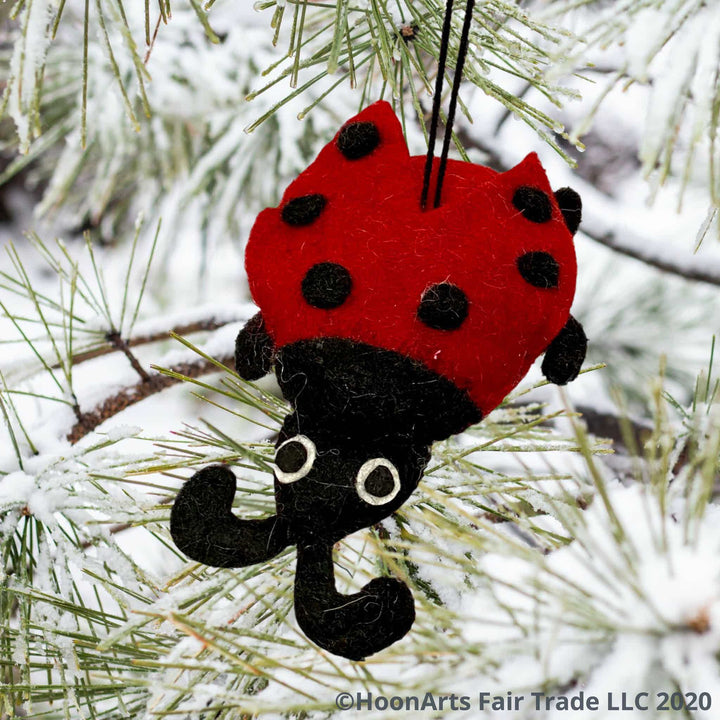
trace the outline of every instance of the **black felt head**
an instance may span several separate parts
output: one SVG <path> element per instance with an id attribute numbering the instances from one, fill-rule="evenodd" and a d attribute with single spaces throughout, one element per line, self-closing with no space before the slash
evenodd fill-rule
<path id="1" fill-rule="evenodd" d="M 293 541 L 299 543 L 333 543 L 358 530 L 373 525 L 391 514 L 403 504 L 417 486 L 429 457 L 429 448 L 399 443 L 393 438 L 379 439 L 373 442 L 345 440 L 338 441 L 330 430 L 316 429 L 311 431 L 294 415 L 287 417 L 277 444 L 275 478 L 277 514 L 286 523 Z"/>

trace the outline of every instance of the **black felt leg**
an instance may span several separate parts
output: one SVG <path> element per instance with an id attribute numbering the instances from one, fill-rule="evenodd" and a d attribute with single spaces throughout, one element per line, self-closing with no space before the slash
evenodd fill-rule
<path id="1" fill-rule="evenodd" d="M 171 534 L 176 545 L 185 554 L 194 560 L 215 567 L 241 567 L 267 561 L 288 545 L 286 526 L 277 516 L 259 520 L 240 520 L 232 514 L 231 509 L 236 489 L 236 479 L 228 467 L 216 465 L 202 469 L 186 482 L 177 495 L 171 513 Z"/>
<path id="2" fill-rule="evenodd" d="M 309 546 L 298 545 L 295 591 L 295 610 L 299 625 L 313 642 L 334 654 L 354 660 L 360 660 L 387 647 L 402 638 L 411 628 L 415 618 L 414 602 L 411 592 L 403 582 L 395 578 L 387 577 L 373 579 L 356 594 L 346 595 L 336 592 L 332 556 L 332 545 L 317 544 Z"/>
<path id="3" fill-rule="evenodd" d="M 541 368 L 544 375 L 550 382 L 560 385 L 566 384 L 577 377 L 585 358 L 587 346 L 587 339 L 582 326 L 574 317 L 570 316 L 566 324 L 557 336 L 550 344 L 545 352 L 545 356 Z"/>
<path id="4" fill-rule="evenodd" d="M 261 313 L 257 313 L 246 324 L 238 334 L 235 347 L 235 361 L 237 373 L 244 379 L 251 381 L 260 379 L 270 372 L 274 357 L 274 344 L 265 327 L 264 321 Z"/>

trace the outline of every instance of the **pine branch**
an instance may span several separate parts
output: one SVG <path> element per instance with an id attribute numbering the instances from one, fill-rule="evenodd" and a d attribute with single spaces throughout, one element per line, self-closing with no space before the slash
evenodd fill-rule
<path id="1" fill-rule="evenodd" d="M 182 217 L 197 209 L 202 216 L 199 229 L 239 235 L 238 208 L 255 208 L 277 202 L 277 187 L 306 165 L 314 138 L 328 139 L 337 128 L 338 117 L 380 96 L 410 96 L 421 127 L 425 127 L 422 98 L 430 92 L 444 5 L 440 0 L 383 2 L 361 9 L 345 0 L 333 4 L 291 3 L 277 6 L 270 33 L 230 23 L 218 44 L 196 20 L 197 2 L 176 3 L 171 21 L 163 20 L 157 38 L 148 39 L 148 14 L 118 2 L 118 15 L 107 12 L 102 15 L 110 40 L 99 49 L 93 12 L 84 39 L 91 52 L 79 46 L 74 33 L 62 32 L 77 11 L 68 2 L 59 31 L 46 50 L 51 75 L 40 66 L 33 101 L 38 137 L 23 134 L 25 154 L 15 158 L 0 176 L 1 185 L 30 164 L 48 182 L 38 212 L 48 214 L 62 210 L 62 220 L 108 238 L 123 237 L 129 220 L 141 210 L 176 220 L 169 233 L 182 227 Z M 557 105 L 573 94 L 559 84 L 549 84 L 540 70 L 549 64 L 550 48 L 566 36 L 518 10 L 515 2 L 495 1 L 477 6 L 466 79 L 540 132 L 557 127 L 555 119 L 505 89 L 500 80 L 521 77 Z M 284 39 L 280 24 L 293 16 L 285 55 L 271 49 L 271 38 Z M 146 84 L 144 63 L 138 59 L 139 49 L 150 41 L 156 44 L 148 65 L 154 81 Z M 160 202 L 172 185 L 184 198 L 169 211 Z M 459 6 L 450 49 L 450 68 L 457 53 L 461 10 Z M 123 87 L 123 105 L 107 102 L 107 86 Z M 409 41 L 400 29 L 409 23 L 419 29 Z M 258 89 L 258 67 L 265 67 L 266 84 Z M 544 137 L 561 155 L 564 151 L 546 131 Z M 296 117 L 304 118 L 313 109 L 312 121 L 297 124 Z M 405 127 L 409 119 L 402 103 L 398 103 Z M 336 101 L 335 110 L 323 102 L 332 94 Z M 202 91 L 202 110 L 192 99 Z M 108 143 L 106 127 L 112 127 L 112 142 Z M 306 107 L 297 113 L 295 99 Z M 202 70 L 221 67 L 221 73 Z M 244 130 L 258 128 L 250 137 Z M 246 98 L 254 101 L 245 109 Z"/>
<path id="2" fill-rule="evenodd" d="M 360 7 L 348 0 L 312 5 L 291 1 L 293 17 L 286 59 L 280 59 L 263 73 L 271 77 L 267 84 L 249 96 L 254 99 L 287 79 L 294 90 L 274 105 L 248 128 L 254 129 L 286 103 L 329 76 L 339 75 L 330 88 L 346 82 L 363 88 L 363 96 L 383 94 L 386 86 L 396 98 L 409 90 L 420 122 L 425 126 L 418 97 L 433 87 L 430 68 L 436 67 L 445 3 L 439 0 L 382 2 Z M 560 85 L 548 83 L 542 71 L 551 54 L 549 47 L 559 44 L 565 33 L 518 9 L 516 3 L 493 0 L 475 7 L 465 78 L 535 129 L 557 129 L 557 121 L 503 88 L 496 78 L 522 78 L 557 105 L 575 93 Z M 285 3 L 268 0 L 258 5 L 259 9 L 274 9 L 272 24 L 276 31 L 275 40 L 287 16 Z M 449 67 L 455 67 L 463 8 L 456 6 L 449 52 Z M 316 106 L 319 99 L 315 99 L 299 114 L 303 117 Z M 546 134 L 547 141 L 560 153 L 565 152 Z M 408 41 L 407 27 L 416 28 Z M 384 89 L 373 92 L 375 85 Z"/>
<path id="3" fill-rule="evenodd" d="M 122 352 L 128 360 L 133 368 L 141 378 L 144 383 L 150 381 L 150 377 L 146 371 L 142 367 L 133 353 L 132 353 L 128 344 L 117 331 L 111 331 L 106 335 L 106 339 L 110 342 L 112 347 L 116 350 Z"/>
<path id="4" fill-rule="evenodd" d="M 720 207 L 720 165 L 717 161 L 718 114 L 717 109 L 720 98 L 720 60 L 717 49 L 720 44 L 720 7 L 713 3 L 669 0 L 651 0 L 641 3 L 630 0 L 621 0 L 607 7 L 588 12 L 589 0 L 563 0 L 549 5 L 543 14 L 547 20 L 567 16 L 577 28 L 576 35 L 560 48 L 555 56 L 556 74 L 578 70 L 586 64 L 588 58 L 607 52 L 616 70 L 604 82 L 598 101 L 570 135 L 571 140 L 578 140 L 590 127 L 598 110 L 614 88 L 625 90 L 635 83 L 649 86 L 645 123 L 639 153 L 644 175 L 650 184 L 653 198 L 670 176 L 678 179 L 680 205 L 698 170 L 704 175 L 707 197 L 715 213 Z"/>
<path id="5" fill-rule="evenodd" d="M 127 347 L 131 348 L 171 339 L 173 335 L 187 336 L 200 332 L 205 332 L 217 330 L 227 325 L 237 322 L 237 320 L 218 320 L 212 312 L 207 319 L 196 320 L 183 324 L 178 324 L 167 330 L 159 331 L 153 333 L 137 335 L 123 341 Z M 118 349 L 114 344 L 95 348 L 72 355 L 71 359 L 73 366 L 116 352 Z"/>
<path id="6" fill-rule="evenodd" d="M 145 377 L 138 383 L 107 398 L 92 410 L 82 412 L 80 420 L 75 424 L 67 435 L 68 441 L 74 444 L 91 432 L 104 422 L 127 408 L 160 392 L 180 382 L 181 379 L 167 374 L 157 373 L 150 375 L 146 373 Z M 227 355 L 214 362 L 203 359 L 193 362 L 180 363 L 169 368 L 172 373 L 190 378 L 196 378 L 213 371 L 217 371 L 217 361 L 231 368 L 234 359 L 232 355 Z"/>
<path id="7" fill-rule="evenodd" d="M 598 215 L 583 219 L 582 232 L 596 242 L 627 257 L 631 257 L 657 269 L 686 279 L 716 286 L 720 285 L 720 265 L 700 256 L 689 256 L 658 245 L 657 241 L 637 234 L 625 228 L 618 230 L 608 227 L 608 219 Z"/>

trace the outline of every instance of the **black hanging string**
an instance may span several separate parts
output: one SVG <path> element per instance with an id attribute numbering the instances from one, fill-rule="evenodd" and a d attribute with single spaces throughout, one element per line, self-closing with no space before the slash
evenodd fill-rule
<path id="1" fill-rule="evenodd" d="M 444 78 L 451 26 L 451 20 L 453 5 L 453 0 L 447 0 L 439 52 L 438 67 L 435 86 L 426 160 L 421 198 L 421 208 L 425 210 L 429 189 L 437 131 L 439 120 L 442 89 Z"/>
<path id="2" fill-rule="evenodd" d="M 469 36 L 475 0 L 467 0 L 460 42 L 458 49 L 458 56 L 448 112 L 435 191 L 434 208 L 440 207 L 442 188 L 446 168 L 460 85 L 465 62 L 469 45 Z M 440 104 L 449 40 L 453 0 L 447 0 L 438 64 L 438 68 L 429 137 L 429 143 L 424 172 L 421 200 L 422 209 L 426 208 L 430 184 L 434 154 L 434 149 L 439 121 Z"/>
<path id="3" fill-rule="evenodd" d="M 446 168 L 458 97 L 464 66 L 469 44 L 469 34 L 475 0 L 468 0 L 466 8 L 456 67 L 456 71 L 453 84 L 448 112 L 443 145 L 438 172 L 434 202 L 434 208 L 440 207 L 442 187 Z"/>

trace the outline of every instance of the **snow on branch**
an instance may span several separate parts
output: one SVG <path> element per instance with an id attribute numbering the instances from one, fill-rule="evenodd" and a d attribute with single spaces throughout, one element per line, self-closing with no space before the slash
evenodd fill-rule
<path id="1" fill-rule="evenodd" d="M 197 378 L 204 374 L 218 370 L 217 363 L 225 364 L 229 370 L 233 362 L 233 354 L 220 357 L 216 362 L 204 359 L 200 359 L 193 362 L 185 362 L 174 365 L 168 369 L 169 373 L 155 372 L 139 382 L 116 393 L 105 399 L 92 410 L 82 413 L 81 417 L 75 424 L 67 435 L 68 441 L 74 444 L 96 428 L 105 421 L 121 412 L 132 405 L 148 398 L 180 382 L 185 378 Z"/>
<path id="2" fill-rule="evenodd" d="M 612 217 L 592 207 L 585 205 L 582 232 L 593 240 L 621 254 L 635 259 L 660 270 L 674 274 L 689 280 L 702 282 L 716 286 L 720 285 L 720 255 L 707 253 L 691 255 L 688 251 L 687 245 L 658 242 L 658 239 L 644 236 L 625 226 L 613 222 Z"/>

